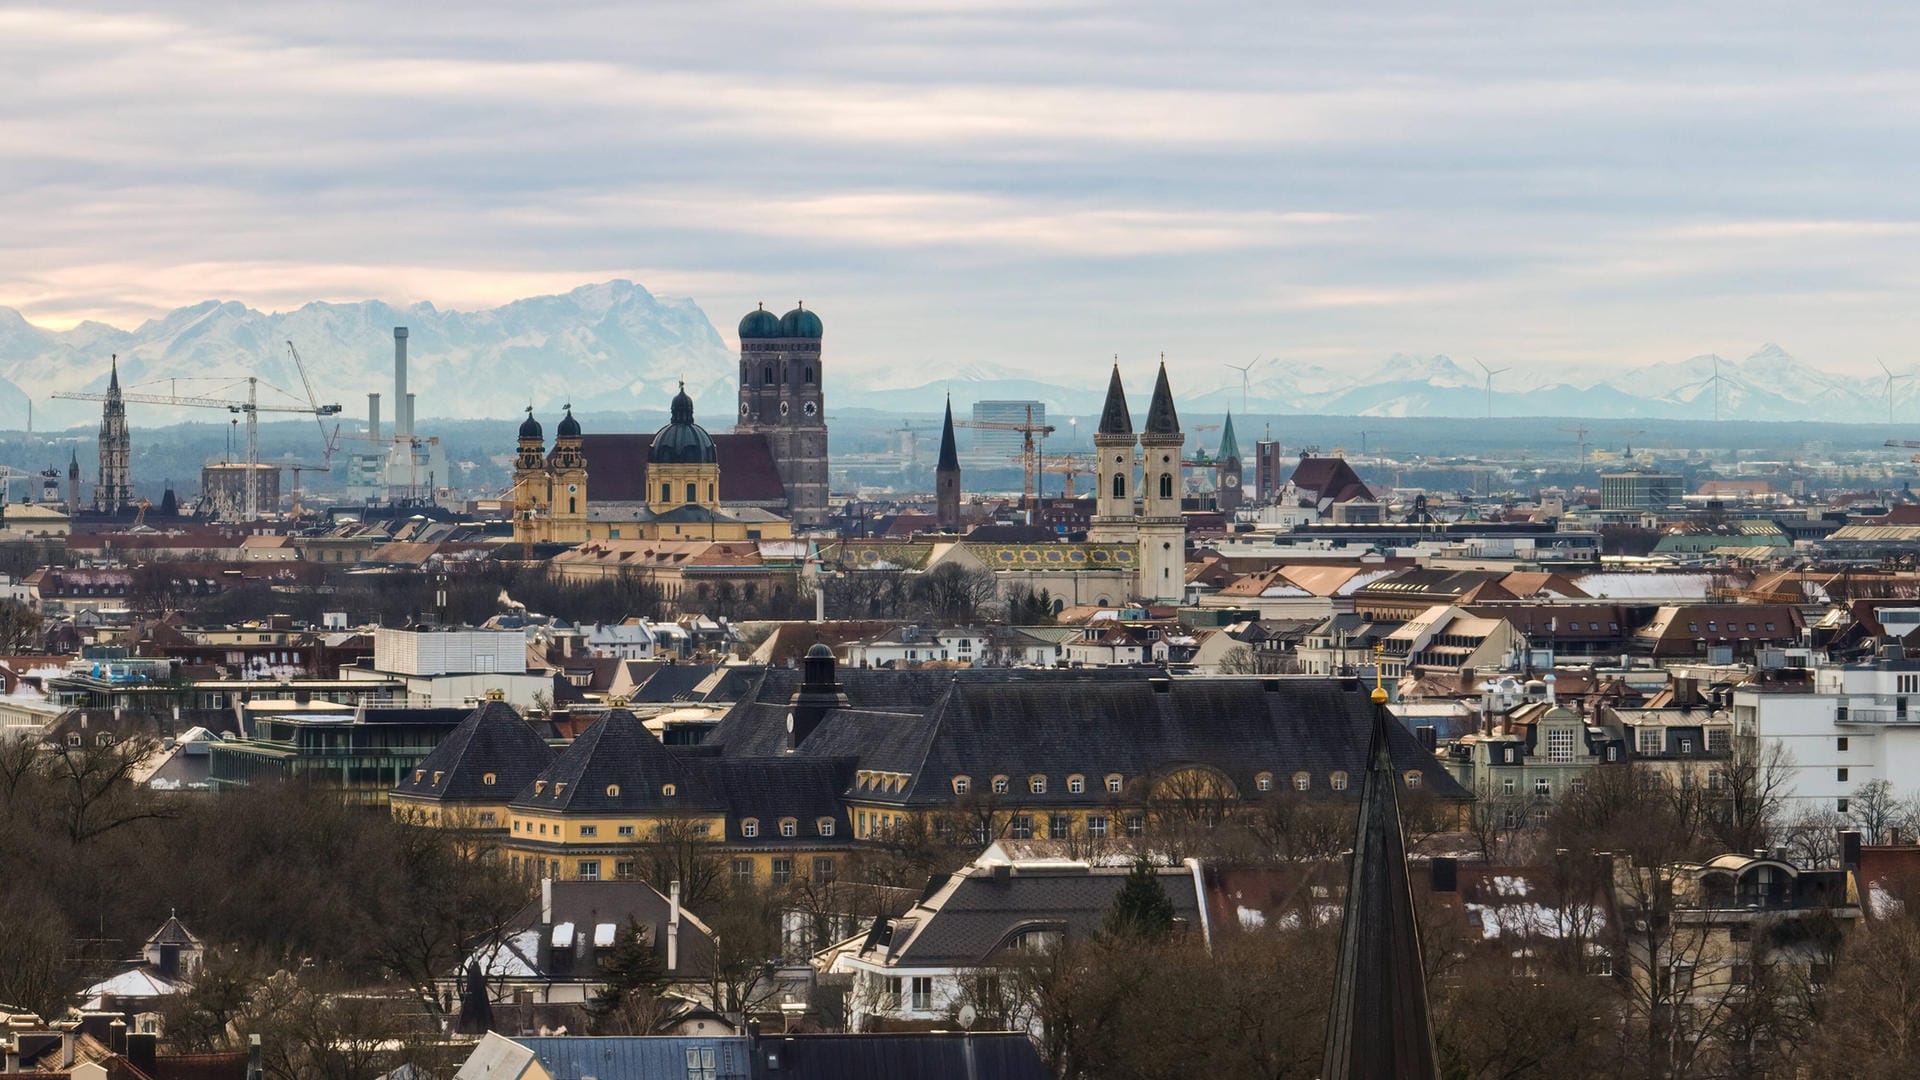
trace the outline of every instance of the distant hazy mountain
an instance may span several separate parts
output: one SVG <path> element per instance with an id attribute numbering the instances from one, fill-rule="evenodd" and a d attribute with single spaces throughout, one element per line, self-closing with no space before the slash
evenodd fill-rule
<path id="1" fill-rule="evenodd" d="M 175 378 L 180 392 L 239 397 L 249 374 L 296 397 L 262 388 L 261 401 L 289 403 L 305 398 L 285 345 L 291 339 L 301 351 L 322 402 L 342 404 L 348 417 L 364 417 L 368 391 L 381 392 L 386 421 L 392 419 L 392 327 L 409 326 L 410 380 L 421 418 L 511 418 L 531 401 L 550 425 L 560 404 L 570 401 L 581 411 L 662 412 L 677 380 L 685 377 L 703 421 L 719 429 L 732 424 L 736 358 L 701 308 L 691 300 L 656 297 L 635 283 L 617 280 L 474 312 L 443 311 L 425 302 L 402 309 L 381 302 L 311 303 L 289 313 L 263 313 L 233 302 L 206 301 L 126 331 L 94 322 L 57 332 L 34 327 L 12 309 L 0 308 L 0 427 L 24 427 L 29 392 L 39 428 L 94 421 L 97 404 L 48 400 L 55 391 L 99 392 L 106 384 L 109 354 L 119 353 L 122 384 L 131 391 L 164 392 Z M 1614 418 L 1713 419 L 1716 358 L 1722 419 L 1869 422 L 1886 417 L 1885 377 L 1841 375 L 1814 368 L 1770 343 L 1741 361 L 1706 356 L 1634 369 L 1515 367 L 1494 377 L 1493 415 Z M 1224 364 L 1187 364 L 1174 383 L 1181 408 L 1200 412 L 1478 418 L 1488 411 L 1484 374 L 1477 364 L 1444 356 L 1393 355 L 1374 365 L 1325 366 L 1265 358 L 1242 377 Z M 937 381 L 888 387 L 883 376 L 834 374 L 830 336 L 828 407 L 932 414 L 950 389 L 962 414 L 978 399 L 1040 400 L 1056 415 L 1095 415 L 1104 395 L 1106 368 L 1097 364 L 1061 383 L 1036 379 L 1031 371 L 983 364 L 954 368 Z M 218 417 L 206 411 L 139 405 L 135 426 Z M 1895 383 L 1896 416 L 1911 415 L 1920 399 L 1920 378 Z M 1152 384 L 1138 372 L 1130 383 L 1136 413 L 1144 411 Z"/>
<path id="2" fill-rule="evenodd" d="M 656 297 L 632 282 L 618 280 L 475 312 L 442 311 L 427 302 L 400 309 L 381 302 L 311 303 L 291 312 L 267 314 L 234 302 L 209 301 L 181 309 L 129 331 L 89 322 L 59 333 L 35 328 L 9 308 L 0 313 L 0 427 L 25 425 L 24 389 L 33 393 L 36 425 L 47 428 L 98 418 L 97 404 L 47 400 L 54 391 L 101 392 L 107 383 L 109 354 L 119 353 L 122 386 L 130 392 L 167 393 L 167 380 L 179 379 L 178 392 L 244 398 L 244 377 L 253 375 L 296 396 L 260 389 L 261 402 L 293 403 L 305 396 L 285 342 L 298 346 L 322 403 L 339 403 L 350 417 L 364 417 L 367 392 L 381 392 L 383 417 L 392 422 L 393 327 L 409 327 L 409 383 L 420 419 L 511 417 L 532 402 L 551 426 L 557 406 L 570 401 L 578 408 L 663 410 L 683 376 L 709 424 L 729 426 L 734 412 L 734 357 L 700 308 L 690 300 Z M 138 406 L 135 424 L 210 418 L 207 410 Z"/>
<path id="3" fill-rule="evenodd" d="M 1544 416 L 1713 420 L 1717 360 L 1721 420 L 1872 422 L 1887 417 L 1886 378 L 1844 376 L 1803 364 L 1777 345 L 1768 344 L 1741 361 L 1702 355 L 1675 363 L 1623 369 L 1515 369 L 1494 376 L 1493 417 Z M 1195 411 L 1410 417 L 1484 417 L 1489 409 L 1484 371 L 1443 356 L 1394 355 L 1369 368 L 1331 368 L 1267 358 L 1249 371 L 1243 390 L 1239 373 L 1222 365 L 1219 375 L 1207 374 L 1204 387 L 1174 385 L 1181 407 Z M 1104 394 L 1103 371 L 1089 372 L 1086 382 L 1072 386 L 1042 383 L 1003 370 L 962 370 L 945 380 L 909 388 L 875 390 L 841 389 L 835 395 L 836 402 L 880 409 L 933 411 L 949 389 L 960 406 L 987 399 L 1043 400 L 1052 411 L 1084 415 L 1097 412 Z M 1911 416 L 1920 400 L 1920 378 L 1894 383 L 1895 417 Z M 1130 384 L 1136 411 L 1144 406 L 1151 384 L 1137 376 Z"/>

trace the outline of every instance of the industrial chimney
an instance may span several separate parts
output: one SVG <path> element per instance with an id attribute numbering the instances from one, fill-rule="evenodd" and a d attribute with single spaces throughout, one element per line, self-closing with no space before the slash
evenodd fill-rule
<path id="1" fill-rule="evenodd" d="M 412 418 L 408 410 L 409 398 L 407 387 L 407 340 L 409 335 L 407 327 L 395 327 L 393 332 L 395 349 L 395 435 L 405 437 L 412 435 Z"/>
<path id="2" fill-rule="evenodd" d="M 368 432 L 370 437 L 374 439 L 380 438 L 381 432 L 381 412 L 380 407 L 381 397 L 379 393 L 368 393 Z"/>

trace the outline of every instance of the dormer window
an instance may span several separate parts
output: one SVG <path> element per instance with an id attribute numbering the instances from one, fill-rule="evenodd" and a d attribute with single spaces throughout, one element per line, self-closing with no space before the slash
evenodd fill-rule
<path id="1" fill-rule="evenodd" d="M 663 797 L 673 798 L 677 793 L 677 788 L 675 784 L 671 783 L 667 783 L 662 786 L 661 792 Z"/>
<path id="2" fill-rule="evenodd" d="M 970 777 L 962 775 L 954 777 L 952 781 L 952 786 L 953 790 L 956 795 L 967 795 L 970 791 L 971 782 Z"/>
<path id="3" fill-rule="evenodd" d="M 1114 794 L 1118 794 L 1122 792 L 1124 781 L 1123 777 L 1119 774 L 1109 774 L 1105 779 L 1106 790 L 1110 793 Z"/>
<path id="4" fill-rule="evenodd" d="M 792 818 L 783 818 L 780 822 L 780 835 L 783 837 L 791 838 L 797 836 L 797 820 Z"/>
<path id="5" fill-rule="evenodd" d="M 606 795 L 610 798 L 619 798 L 621 790 L 618 784 L 609 784 L 606 788 Z"/>
<path id="6" fill-rule="evenodd" d="M 1348 789 L 1348 774 L 1344 771 L 1334 771 L 1330 777 L 1330 788 L 1335 791 L 1344 791 Z"/>
<path id="7" fill-rule="evenodd" d="M 1047 781 L 1045 775 L 1034 775 L 1029 778 L 1029 789 L 1031 794 L 1045 794 L 1047 789 Z"/>
<path id="8" fill-rule="evenodd" d="M 1419 788 L 1422 783 L 1422 772 L 1419 770 L 1410 770 L 1405 774 L 1404 779 L 1405 787 L 1412 789 Z"/>
<path id="9" fill-rule="evenodd" d="M 1255 785 L 1257 790 L 1263 792 L 1271 791 L 1273 787 L 1273 775 L 1269 772 L 1261 772 L 1255 776 Z"/>
<path id="10" fill-rule="evenodd" d="M 1310 790 L 1311 782 L 1309 773 L 1305 771 L 1297 771 L 1293 776 L 1293 786 L 1296 791 L 1304 792 Z"/>
<path id="11" fill-rule="evenodd" d="M 816 828 L 818 835 L 825 837 L 833 836 L 835 831 L 835 824 L 833 819 L 829 817 L 819 818 L 816 824 Z"/>
<path id="12" fill-rule="evenodd" d="M 995 775 L 992 780 L 992 790 L 994 794 L 998 795 L 1007 793 L 1009 789 L 1009 783 L 1008 778 L 1004 775 Z"/>
<path id="13" fill-rule="evenodd" d="M 1085 781 L 1084 776 L 1077 774 L 1069 776 L 1067 783 L 1068 792 L 1072 794 L 1083 794 L 1085 790 Z"/>
<path id="14" fill-rule="evenodd" d="M 543 780 L 537 780 L 535 784 L 535 794 L 538 795 L 543 794 L 546 788 L 547 782 Z"/>
<path id="15" fill-rule="evenodd" d="M 759 823 L 757 819 L 752 818 L 742 819 L 740 826 L 740 831 L 743 838 L 754 838 L 758 836 L 759 828 Z"/>
<path id="16" fill-rule="evenodd" d="M 497 783 L 497 774 L 490 772 L 482 775 L 482 782 L 484 786 L 495 786 Z"/>

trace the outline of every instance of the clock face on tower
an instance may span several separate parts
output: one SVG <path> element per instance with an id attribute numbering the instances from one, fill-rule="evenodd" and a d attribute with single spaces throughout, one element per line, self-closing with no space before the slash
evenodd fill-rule
<path id="1" fill-rule="evenodd" d="M 1222 480 L 1223 486 L 1230 488 L 1239 486 L 1240 482 L 1240 478 L 1231 474 L 1227 474 Z"/>
<path id="2" fill-rule="evenodd" d="M 779 411 L 782 416 L 788 415 L 790 408 L 789 403 L 782 401 L 779 406 Z"/>
<path id="3" fill-rule="evenodd" d="M 748 415 L 749 411 L 749 405 L 745 402 L 740 403 L 740 413 L 743 417 Z"/>
<path id="4" fill-rule="evenodd" d="M 803 406 L 803 412 L 808 416 L 813 416 L 817 414 L 818 410 L 818 406 L 816 402 L 808 401 Z"/>

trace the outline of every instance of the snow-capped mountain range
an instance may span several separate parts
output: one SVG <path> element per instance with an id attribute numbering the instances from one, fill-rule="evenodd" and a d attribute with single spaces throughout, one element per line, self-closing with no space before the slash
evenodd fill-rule
<path id="1" fill-rule="evenodd" d="M 392 328 L 409 327 L 410 382 L 420 419 L 512 417 L 530 402 L 545 416 L 569 400 L 578 411 L 661 411 L 682 377 L 708 425 L 725 428 L 731 420 L 736 354 L 693 300 L 657 297 L 631 281 L 617 280 L 471 312 L 441 310 L 426 302 L 402 308 L 381 302 L 311 303 L 285 313 L 264 313 L 235 302 L 206 301 L 125 330 L 90 321 L 60 332 L 35 327 L 12 309 L 0 307 L 0 427 L 25 427 L 28 393 L 41 429 L 96 420 L 97 404 L 49 399 L 54 392 L 102 392 L 110 354 L 118 354 L 122 386 L 131 392 L 242 398 L 246 375 L 262 380 L 261 403 L 297 404 L 305 395 L 285 342 L 298 346 L 322 403 L 339 403 L 350 418 L 364 416 L 368 391 L 381 392 L 385 417 L 392 419 Z M 1646 367 L 1578 370 L 1517 363 L 1494 377 L 1493 416 L 1635 417 L 1712 420 L 1716 411 L 1727 420 L 1873 422 L 1888 415 L 1887 378 L 1837 374 L 1802 362 L 1770 343 L 1740 361 L 1704 355 Z M 1488 412 L 1485 376 L 1476 363 L 1443 356 L 1393 355 L 1370 367 L 1330 367 L 1269 357 L 1242 375 L 1226 365 L 1193 364 L 1204 385 L 1175 386 L 1183 410 L 1214 412 L 1479 418 Z M 1058 415 L 1097 414 L 1104 391 L 1105 369 L 1091 367 L 1068 383 L 1037 379 L 1030 373 L 986 364 L 957 365 L 940 381 L 890 387 L 868 374 L 843 371 L 829 376 L 829 406 L 932 414 L 950 389 L 961 406 L 983 399 L 1040 400 Z M 141 405 L 138 424 L 210 419 L 206 410 Z M 1920 377 L 1893 382 L 1895 416 L 1910 415 L 1920 400 Z M 1150 385 L 1142 373 L 1133 373 L 1141 408 Z"/>

